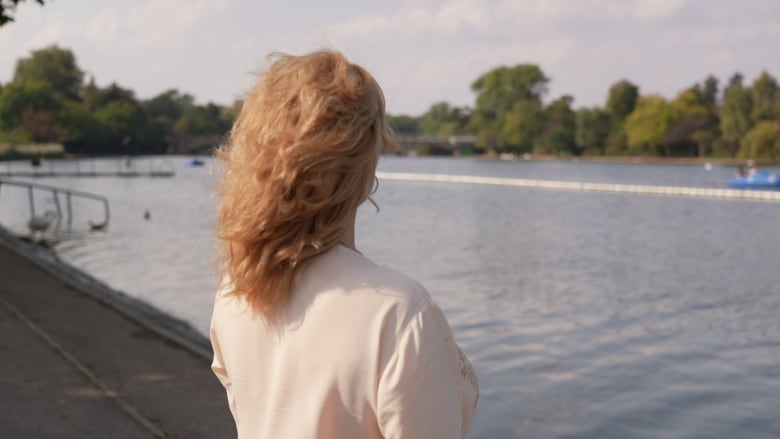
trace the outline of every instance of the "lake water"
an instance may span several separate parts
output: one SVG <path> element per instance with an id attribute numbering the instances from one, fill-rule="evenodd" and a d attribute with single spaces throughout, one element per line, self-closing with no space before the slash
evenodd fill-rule
<path id="1" fill-rule="evenodd" d="M 383 180 L 375 197 L 382 210 L 378 213 L 369 205 L 359 212 L 357 239 L 360 250 L 378 263 L 402 270 L 425 285 L 446 313 L 458 342 L 472 361 L 480 379 L 481 399 L 469 436 L 475 438 L 780 438 L 780 203 L 550 190 L 495 186 Z M 88 232 L 87 220 L 100 220 L 100 211 L 84 203 L 77 205 L 73 231 L 60 233 L 56 249 L 62 258 L 115 287 L 188 321 L 205 334 L 217 278 L 212 264 L 215 208 L 213 161 L 201 168 L 186 168 L 187 157 L 138 159 L 133 165 L 146 170 L 161 161 L 178 172 L 174 178 L 47 178 L 33 181 L 103 194 L 111 201 L 111 224 L 106 232 Z M 735 168 L 716 165 L 645 165 L 560 162 L 514 162 L 444 158 L 382 158 L 379 169 L 391 171 L 615 183 L 723 187 Z M 0 224 L 23 233 L 28 216 L 26 192 L 3 186 L 0 190 Z M 82 170 L 91 166 L 116 168 L 115 160 L 81 163 Z M 38 212 L 52 208 L 51 200 L 38 196 Z M 3 166 L 24 168 L 28 164 L 19 162 Z M 74 167 L 65 162 L 49 166 Z"/>

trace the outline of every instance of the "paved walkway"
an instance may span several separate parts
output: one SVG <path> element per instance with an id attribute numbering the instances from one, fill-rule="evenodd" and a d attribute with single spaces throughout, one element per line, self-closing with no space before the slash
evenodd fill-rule
<path id="1" fill-rule="evenodd" d="M 223 389 L 210 371 L 202 338 L 178 332 L 178 340 L 192 341 L 189 349 L 163 335 L 167 326 L 176 335 L 176 321 L 166 322 L 158 314 L 150 317 L 148 326 L 132 316 L 149 315 L 148 310 L 134 307 L 126 301 L 104 300 L 43 265 L 19 254 L 7 240 L 0 239 L 0 435 L 4 438 L 234 438 L 236 434 Z"/>

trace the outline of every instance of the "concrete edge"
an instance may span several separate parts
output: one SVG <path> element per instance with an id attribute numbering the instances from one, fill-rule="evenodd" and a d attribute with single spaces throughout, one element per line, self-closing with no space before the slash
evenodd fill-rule
<path id="1" fill-rule="evenodd" d="M 187 322 L 169 315 L 144 301 L 130 296 L 123 292 L 115 289 L 61 259 L 51 250 L 24 241 L 0 225 L 0 244 L 32 263 L 47 273 L 57 278 L 86 296 L 113 309 L 125 317 L 150 330 L 166 340 L 172 342 L 196 356 L 208 361 L 212 360 L 211 342 Z"/>

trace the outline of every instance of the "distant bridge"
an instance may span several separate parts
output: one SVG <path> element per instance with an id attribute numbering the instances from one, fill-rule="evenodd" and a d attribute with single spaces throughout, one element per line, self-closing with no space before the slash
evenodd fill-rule
<path id="1" fill-rule="evenodd" d="M 423 147 L 430 147 L 433 153 L 440 152 L 440 153 L 451 154 L 462 149 L 474 149 L 476 142 L 476 136 L 468 135 L 438 136 L 416 135 L 394 135 L 393 138 L 398 146 L 400 154 L 405 154 Z"/>
<path id="2" fill-rule="evenodd" d="M 476 143 L 476 136 L 468 135 L 438 136 L 416 135 L 394 135 L 393 138 L 398 146 L 400 154 L 406 154 L 424 147 L 430 147 L 432 153 L 451 154 L 462 149 L 473 149 Z M 181 154 L 204 153 L 211 152 L 225 140 L 225 136 L 215 135 L 193 135 L 191 136 L 172 136 L 168 140 L 170 146 L 168 152 Z"/>

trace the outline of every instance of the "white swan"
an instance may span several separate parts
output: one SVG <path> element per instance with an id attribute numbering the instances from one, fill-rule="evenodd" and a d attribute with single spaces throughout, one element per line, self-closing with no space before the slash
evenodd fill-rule
<path id="1" fill-rule="evenodd" d="M 29 229 L 34 232 L 42 232 L 48 229 L 53 221 L 58 217 L 57 213 L 53 211 L 46 211 L 42 217 L 33 217 L 29 220 L 27 224 Z"/>

